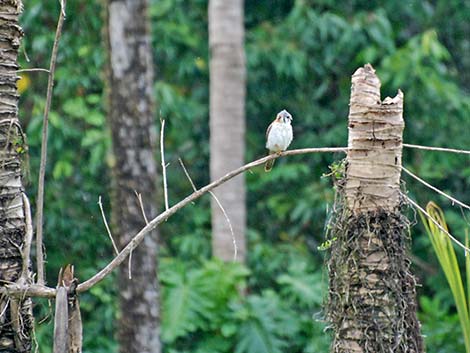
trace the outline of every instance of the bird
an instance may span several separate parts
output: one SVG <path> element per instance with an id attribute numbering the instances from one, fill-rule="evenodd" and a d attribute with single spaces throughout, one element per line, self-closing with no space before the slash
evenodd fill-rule
<path id="1" fill-rule="evenodd" d="M 292 115 L 285 109 L 278 113 L 275 119 L 268 127 L 266 133 L 266 147 L 269 151 L 269 154 L 279 153 L 285 151 L 288 147 L 292 141 L 293 137 L 293 132 L 291 122 L 293 120 Z M 275 159 L 271 159 L 266 162 L 264 170 L 267 172 L 271 171 L 274 164 Z"/>

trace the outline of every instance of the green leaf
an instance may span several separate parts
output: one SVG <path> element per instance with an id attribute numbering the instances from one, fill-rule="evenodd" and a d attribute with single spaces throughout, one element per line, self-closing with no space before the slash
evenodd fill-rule
<path id="1" fill-rule="evenodd" d="M 464 337 L 466 352 L 470 353 L 470 312 L 469 307 L 470 303 L 465 292 L 463 281 L 452 240 L 441 229 L 449 230 L 448 229 L 442 209 L 433 202 L 429 202 L 425 210 L 433 220 L 426 218 L 427 216 L 420 212 L 421 219 L 425 225 L 426 229 L 436 255 L 447 280 L 453 296 Z M 436 225 L 439 224 L 440 228 Z"/>
<path id="2" fill-rule="evenodd" d="M 70 99 L 69 99 L 63 104 L 62 108 L 66 114 L 72 117 L 79 118 L 85 118 L 85 117 L 89 112 L 87 106 L 83 97 L 78 97 Z"/>
<path id="3" fill-rule="evenodd" d="M 320 307 L 323 302 L 322 279 L 322 275 L 320 271 L 313 272 L 309 272 L 305 262 L 298 262 L 290 266 L 289 273 L 280 275 L 277 279 L 277 283 L 281 286 L 281 292 L 284 298 L 288 298 L 309 308 L 316 307 L 314 306 Z"/>
<path id="4" fill-rule="evenodd" d="M 163 286 L 163 340 L 170 343 L 178 338 L 197 330 L 206 330 L 218 328 L 223 324 L 228 307 L 229 301 L 239 297 L 239 289 L 242 285 L 243 278 L 247 276 L 248 272 L 243 266 L 237 263 L 224 263 L 219 260 L 205 261 L 203 268 L 188 268 L 186 264 L 172 260 L 163 261 L 161 278 Z"/>
<path id="5" fill-rule="evenodd" d="M 290 310 L 283 306 L 281 301 L 277 294 L 270 290 L 263 292 L 262 296 L 249 296 L 245 305 L 245 312 L 241 311 L 242 315 L 238 317 L 242 320 L 238 334 L 238 339 L 235 351 L 237 353 L 249 353 L 253 352 L 262 353 L 282 353 L 283 349 L 289 346 L 289 338 L 294 337 L 299 328 L 299 323 L 295 314 Z M 237 315 L 237 307 L 234 307 L 236 317 Z"/>

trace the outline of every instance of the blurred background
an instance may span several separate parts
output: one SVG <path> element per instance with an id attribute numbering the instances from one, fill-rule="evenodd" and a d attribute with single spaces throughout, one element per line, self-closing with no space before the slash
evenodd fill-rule
<path id="1" fill-rule="evenodd" d="M 357 67 L 371 62 L 382 82 L 382 96 L 394 96 L 399 88 L 405 94 L 405 143 L 469 149 L 470 115 L 470 3 L 463 0 L 405 1 L 245 0 L 245 46 L 247 62 L 246 134 L 246 162 L 265 155 L 265 129 L 279 111 L 286 108 L 294 117 L 294 140 L 290 148 L 346 146 L 350 77 Z M 322 317 L 322 304 L 326 295 L 325 251 L 317 250 L 323 241 L 334 192 L 328 166 L 344 156 L 310 154 L 278 160 L 272 172 L 266 175 L 261 167 L 246 174 L 248 227 L 247 232 L 248 249 L 246 264 L 226 264 L 211 258 L 211 223 L 209 195 L 180 211 L 160 227 L 159 277 L 162 288 L 162 334 L 165 352 L 326 352 L 331 338 Z M 74 262 L 79 280 L 87 279 L 112 258 L 113 253 L 97 205 L 100 194 L 109 213 L 110 157 L 110 136 L 105 119 L 103 19 L 101 1 L 70 1 L 59 52 L 50 125 L 49 151 L 45 203 L 45 246 L 47 250 L 47 279 L 53 285 L 61 265 Z M 166 154 L 170 204 L 176 203 L 193 191 L 177 161 L 182 157 L 197 187 L 209 183 L 209 96 L 207 0 L 152 0 L 149 8 L 156 75 L 154 89 L 158 110 L 155 121 L 166 118 Z M 428 352 L 463 352 L 463 340 L 451 295 L 422 226 L 412 211 L 408 217 L 416 223 L 412 230 L 413 270 L 419 281 L 419 312 Z M 117 311 L 116 290 L 113 275 L 81 297 L 84 326 L 84 352 L 117 352 L 115 326 Z M 435 186 L 470 204 L 470 160 L 468 156 L 404 149 L 403 165 Z M 20 60 L 23 68 L 48 66 L 59 9 L 59 1 L 28 0 L 21 19 L 25 34 Z M 18 86 L 21 92 L 20 118 L 29 139 L 29 192 L 33 206 L 39 166 L 41 126 L 48 75 L 33 71 L 24 75 Z M 422 206 L 432 199 L 443 207 L 452 233 L 462 240 L 469 216 L 403 174 L 404 187 Z M 53 321 L 48 301 L 36 301 L 37 337 L 42 352 L 49 352 Z"/>

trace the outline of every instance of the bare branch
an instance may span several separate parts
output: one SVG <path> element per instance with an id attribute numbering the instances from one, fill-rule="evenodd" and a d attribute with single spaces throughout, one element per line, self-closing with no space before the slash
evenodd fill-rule
<path id="1" fill-rule="evenodd" d="M 143 202 L 141 193 L 137 193 L 135 190 L 135 193 L 138 199 L 142 214 L 146 224 L 148 224 L 149 223 L 146 214 Z M 132 279 L 132 250 L 129 255 L 128 264 L 128 278 L 131 279 Z"/>
<path id="2" fill-rule="evenodd" d="M 149 223 L 146 214 L 143 202 L 141 193 L 136 193 L 138 192 L 134 191 L 138 199 L 141 210 L 145 223 L 147 224 Z"/>
<path id="3" fill-rule="evenodd" d="M 29 68 L 25 69 L 22 69 L 16 70 L 16 73 L 29 72 L 44 72 L 49 73 L 50 71 L 50 70 L 42 68 Z"/>
<path id="4" fill-rule="evenodd" d="M 36 223 L 36 243 L 38 284 L 44 284 L 44 258 L 42 246 L 43 238 L 43 218 L 44 196 L 44 183 L 46 166 L 47 154 L 48 123 L 48 119 L 51 106 L 53 88 L 54 84 L 54 77 L 58 51 L 59 41 L 61 36 L 63 24 L 65 17 L 65 12 L 66 0 L 61 0 L 61 10 L 58 21 L 53 47 L 51 55 L 46 98 L 43 121 L 41 156 L 38 186 L 37 204 Z"/>
<path id="5" fill-rule="evenodd" d="M 42 285 L 33 284 L 31 285 L 11 283 L 6 286 L 0 288 L 0 294 L 6 294 L 9 296 L 21 298 L 28 297 L 55 298 L 56 293 L 56 289 Z"/>
<path id="6" fill-rule="evenodd" d="M 238 252 L 238 248 L 232 224 L 224 208 L 219 200 L 216 196 L 212 191 L 209 191 L 209 194 L 213 197 L 216 202 L 216 203 L 221 210 L 228 224 L 230 231 L 232 239 L 232 241 L 234 249 L 234 255 L 233 260 L 236 261 L 237 259 Z"/>
<path id="7" fill-rule="evenodd" d="M 153 219 L 137 234 L 131 240 L 123 250 L 104 268 L 92 277 L 77 287 L 77 292 L 84 292 L 88 290 L 103 279 L 126 259 L 130 254 L 142 241 L 146 235 L 154 229 L 161 223 L 174 214 L 179 210 L 213 189 L 238 175 L 255 167 L 263 164 L 268 160 L 280 158 L 280 157 L 312 153 L 341 152 L 345 153 L 348 149 L 344 147 L 333 147 L 331 148 L 309 148 L 286 151 L 279 154 L 272 154 L 249 163 L 237 169 L 230 172 L 225 175 L 193 193 Z M 9 283 L 8 285 L 0 288 L 0 294 L 6 294 L 13 297 L 35 297 L 52 298 L 56 296 L 56 289 L 41 285 L 36 284 L 28 285 L 24 285 L 16 283 Z"/>
<path id="8" fill-rule="evenodd" d="M 169 210 L 168 195 L 167 182 L 166 171 L 166 167 L 164 153 L 164 135 L 165 119 L 161 119 L 160 143 L 161 159 L 162 170 L 163 180 L 163 186 L 164 196 L 165 206 L 165 210 Z"/>
<path id="9" fill-rule="evenodd" d="M 428 212 L 413 200 L 405 194 L 401 193 L 404 198 L 425 215 L 433 223 L 445 234 L 455 243 L 462 248 L 466 252 L 470 252 L 470 248 L 467 247 L 452 235 L 433 218 Z"/>
<path id="10" fill-rule="evenodd" d="M 193 191 L 197 191 L 197 189 L 185 166 L 181 158 L 178 158 L 178 160 L 185 174 L 191 185 L 193 189 Z"/>
<path id="11" fill-rule="evenodd" d="M 234 248 L 234 261 L 236 261 L 238 252 L 238 249 L 234 232 L 231 221 L 230 220 L 224 208 L 219 200 L 216 196 L 212 191 L 209 191 L 209 193 L 214 199 L 221 210 L 228 224 L 231 233 L 232 241 Z M 198 191 L 188 172 L 181 158 L 178 159 L 178 160 L 180 164 L 194 191 Z"/>
<path id="12" fill-rule="evenodd" d="M 29 278 L 29 273 L 30 253 L 33 234 L 33 230 L 31 214 L 31 210 L 29 200 L 25 193 L 22 193 L 23 205 L 25 217 L 26 230 L 24 243 L 22 251 L 22 272 L 20 278 L 24 281 Z"/>
<path id="13" fill-rule="evenodd" d="M 432 190 L 452 201 L 452 204 L 457 204 L 462 207 L 467 209 L 470 210 L 470 206 L 458 200 L 430 184 L 425 181 L 402 166 L 402 170 L 407 174 L 409 175 L 418 181 Z"/>
<path id="14" fill-rule="evenodd" d="M 470 150 L 464 150 L 447 148 L 437 147 L 425 146 L 410 144 L 405 144 L 404 142 L 403 147 L 404 147 L 423 150 L 434 151 L 447 152 L 461 154 L 470 154 Z"/>
<path id="15" fill-rule="evenodd" d="M 107 231 L 107 233 L 111 241 L 116 254 L 120 253 L 119 252 L 119 251 L 114 240 L 109 226 L 107 221 L 106 216 L 104 212 L 101 199 L 101 194 L 99 197 L 98 203 L 101 213 L 104 224 Z"/>
<path id="16" fill-rule="evenodd" d="M 170 208 L 153 219 L 137 234 L 134 237 L 118 255 L 105 267 L 91 278 L 77 286 L 77 292 L 82 292 L 86 291 L 106 277 L 111 272 L 124 261 L 131 251 L 135 249 L 149 232 L 156 228 L 162 222 L 190 203 L 216 187 L 244 172 L 252 168 L 263 164 L 269 160 L 278 158 L 283 156 L 287 156 L 311 153 L 340 152 L 346 152 L 347 148 L 343 147 L 333 148 L 309 148 L 286 151 L 279 154 L 273 154 L 259 159 L 230 172 L 188 196 Z"/>
<path id="17" fill-rule="evenodd" d="M 129 254 L 128 265 L 128 278 L 129 280 L 132 279 L 132 258 L 133 250 L 131 250 Z"/>

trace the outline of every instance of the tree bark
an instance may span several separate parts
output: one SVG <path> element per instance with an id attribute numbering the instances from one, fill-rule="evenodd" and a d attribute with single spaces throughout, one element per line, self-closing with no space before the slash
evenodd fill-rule
<path id="1" fill-rule="evenodd" d="M 400 90 L 396 97 L 380 100 L 380 82 L 372 66 L 366 65 L 353 73 L 349 119 L 349 138 L 345 177 L 338 185 L 340 202 L 333 225 L 331 258 L 329 262 L 330 285 L 328 315 L 334 329 L 334 340 L 331 351 L 335 353 L 370 352 L 420 353 L 424 351 L 420 328 L 416 315 L 416 280 L 410 272 L 410 262 L 407 252 L 409 240 L 408 235 L 409 222 L 400 211 L 403 205 L 400 190 L 403 120 L 403 95 Z"/>
<path id="2" fill-rule="evenodd" d="M 112 197 L 112 212 L 113 230 L 120 248 L 124 247 L 145 224 L 136 192 L 142 194 L 146 215 L 150 219 L 156 215 L 156 163 L 154 157 L 156 135 L 154 123 L 153 80 L 153 69 L 147 0 L 106 0 L 106 36 L 108 48 L 108 67 L 109 123 L 111 128 L 114 159 Z M 120 316 L 118 326 L 118 337 L 121 353 L 159 353 L 161 349 L 160 334 L 159 292 L 157 277 L 157 234 L 154 232 L 145 238 L 142 245 L 135 250 L 131 257 L 131 267 L 132 279 L 129 279 L 129 272 L 127 266 L 121 266 L 119 272 Z"/>
<path id="3" fill-rule="evenodd" d="M 0 115 L 0 263 L 0 287 L 10 283 L 27 284 L 31 282 L 29 260 L 29 251 L 30 243 L 27 239 L 26 215 L 30 213 L 29 206 L 25 199 L 21 168 L 22 158 L 27 152 L 24 136 L 18 118 L 18 104 L 19 96 L 17 90 L 16 83 L 19 78 L 16 72 L 18 68 L 17 59 L 18 51 L 23 32 L 18 23 L 18 17 L 22 6 L 19 0 L 1 0 L 0 5 Z M 0 352 L 31 352 L 33 319 L 30 299 L 17 299 L 6 296 L 0 296 Z M 31 236 L 31 227 L 28 234 Z"/>
<path id="4" fill-rule="evenodd" d="M 210 82 L 210 166 L 211 180 L 215 180 L 222 176 L 229 171 L 237 168 L 244 164 L 245 142 L 245 115 L 246 75 L 244 45 L 243 0 L 209 0 L 209 7 Z M 245 202 L 245 180 L 243 176 L 239 176 L 221 186 L 216 190 L 215 194 L 226 211 L 226 216 L 214 198 L 211 203 L 212 219 L 212 245 L 213 255 L 227 261 L 234 260 L 234 246 L 230 226 L 232 226 L 238 252 L 237 260 L 243 262 L 245 258 L 246 207 Z"/>

